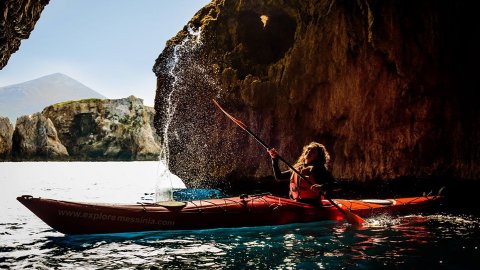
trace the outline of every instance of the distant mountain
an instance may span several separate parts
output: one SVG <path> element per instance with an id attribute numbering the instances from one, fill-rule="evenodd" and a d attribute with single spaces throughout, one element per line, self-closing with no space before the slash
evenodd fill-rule
<path id="1" fill-rule="evenodd" d="M 77 81 L 61 73 L 56 73 L 22 83 L 8 86 L 0 87 L 0 116 L 7 116 L 14 125 L 16 118 L 20 116 L 42 111 L 45 107 L 57 103 L 72 100 L 77 100 L 89 98 L 99 98 L 104 99 L 106 97 Z"/>

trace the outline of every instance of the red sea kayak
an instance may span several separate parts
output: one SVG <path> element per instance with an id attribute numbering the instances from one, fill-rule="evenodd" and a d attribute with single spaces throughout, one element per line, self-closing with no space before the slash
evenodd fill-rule
<path id="1" fill-rule="evenodd" d="M 247 196 L 182 202 L 150 204 L 134 204 L 130 205 L 116 204 L 83 203 L 40 198 L 24 195 L 16 199 L 52 228 L 64 234 L 96 234 L 166 230 L 181 230 L 255 226 L 274 225 L 344 219 L 344 215 L 335 207 L 324 201 L 324 205 L 319 207 L 267 194 L 260 194 Z M 376 200 L 357 200 L 333 199 L 341 207 L 363 217 L 367 217 L 382 213 L 389 213 L 396 214 L 408 212 L 417 212 L 431 206 L 439 201 L 440 196 L 424 196 L 418 197 Z"/>

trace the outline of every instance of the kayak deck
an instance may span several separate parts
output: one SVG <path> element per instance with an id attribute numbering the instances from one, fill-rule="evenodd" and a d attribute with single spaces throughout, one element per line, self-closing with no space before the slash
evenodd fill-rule
<path id="1" fill-rule="evenodd" d="M 338 209 L 325 200 L 324 205 L 319 207 L 268 194 L 259 194 L 247 196 L 181 202 L 143 203 L 126 205 L 122 204 L 84 203 L 41 198 L 35 198 L 29 195 L 20 196 L 16 199 L 25 206 L 47 224 L 58 231 L 67 234 L 84 234 L 130 232 L 162 230 L 178 230 L 277 225 L 293 223 L 329 220 L 341 220 L 345 217 Z M 437 202 L 440 197 L 436 196 L 417 197 L 381 200 L 357 200 L 333 199 L 339 206 L 363 217 L 367 217 L 381 213 L 401 213 L 422 210 Z"/>

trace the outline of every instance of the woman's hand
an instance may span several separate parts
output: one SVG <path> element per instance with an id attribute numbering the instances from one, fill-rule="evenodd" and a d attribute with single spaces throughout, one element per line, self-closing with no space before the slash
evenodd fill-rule
<path id="1" fill-rule="evenodd" d="M 278 158 L 278 153 L 275 148 L 270 148 L 272 149 L 268 149 L 267 151 L 273 160 L 274 159 Z"/>

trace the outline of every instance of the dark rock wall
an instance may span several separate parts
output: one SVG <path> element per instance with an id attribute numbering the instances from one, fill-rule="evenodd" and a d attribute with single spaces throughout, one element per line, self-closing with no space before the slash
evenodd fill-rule
<path id="1" fill-rule="evenodd" d="M 21 40 L 28 38 L 40 16 L 44 8 L 49 2 L 49 0 L 2 0 L 0 3 L 0 14 L 3 14 L 0 18 L 0 71 L 6 65 L 11 55 L 19 49 Z"/>
<path id="2" fill-rule="evenodd" d="M 194 184 L 203 179 L 225 179 L 261 178 L 271 175 L 270 162 L 265 150 L 216 109 L 210 99 L 215 98 L 228 110 L 274 147 L 288 160 L 294 162 L 304 144 L 314 140 L 324 143 L 333 155 L 331 167 L 335 177 L 354 180 L 438 177 L 478 179 L 480 175 L 480 116 L 474 93 L 478 85 L 475 74 L 479 60 L 477 37 L 479 32 L 474 6 L 467 1 L 426 0 L 422 1 L 339 1 L 270 0 L 260 1 L 223 1 L 217 0 L 199 11 L 189 24 L 192 29 L 202 28 L 202 43 L 198 46 L 185 41 L 194 38 L 187 26 L 172 39 L 154 64 L 154 71 L 158 77 L 157 85 L 155 126 L 161 135 L 167 129 L 170 148 L 170 168 L 175 173 Z M 175 105 L 174 113 L 167 116 L 170 102 Z M 182 47 L 184 54 L 177 54 Z"/>

